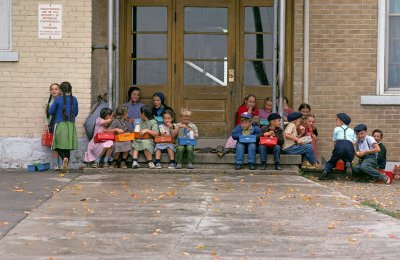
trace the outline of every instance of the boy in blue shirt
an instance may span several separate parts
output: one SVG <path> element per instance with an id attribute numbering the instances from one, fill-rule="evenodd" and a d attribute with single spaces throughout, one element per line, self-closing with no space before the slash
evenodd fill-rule
<path id="1" fill-rule="evenodd" d="M 367 135 L 367 126 L 364 124 L 359 124 L 353 129 L 356 133 L 357 137 L 356 150 L 356 156 L 359 157 L 359 163 L 352 169 L 354 174 L 367 174 L 374 178 L 378 181 L 388 184 L 390 184 L 390 179 L 385 175 L 379 173 L 377 169 L 378 164 L 377 161 L 377 155 L 380 151 L 379 146 L 373 137 Z"/>
<path id="2" fill-rule="evenodd" d="M 336 126 L 333 133 L 334 148 L 330 160 L 325 164 L 324 169 L 319 179 L 322 180 L 326 180 L 328 175 L 333 171 L 333 169 L 336 165 L 337 161 L 341 159 L 345 162 L 346 166 L 346 171 L 349 172 L 351 171 L 351 162 L 353 161 L 355 154 L 354 146 L 353 145 L 356 141 L 356 136 L 354 130 L 348 126 L 351 122 L 351 118 L 347 114 L 343 113 L 338 113 L 336 120 Z"/>
<path id="3" fill-rule="evenodd" d="M 240 115 L 240 124 L 235 127 L 232 132 L 231 135 L 234 140 L 238 141 L 236 145 L 235 164 L 235 170 L 241 170 L 244 159 L 244 155 L 247 149 L 248 156 L 249 170 L 255 170 L 256 157 L 257 145 L 256 143 L 243 143 L 239 142 L 239 137 L 247 135 L 254 135 L 258 136 L 260 132 L 260 127 L 252 125 L 252 113 L 245 112 Z"/>

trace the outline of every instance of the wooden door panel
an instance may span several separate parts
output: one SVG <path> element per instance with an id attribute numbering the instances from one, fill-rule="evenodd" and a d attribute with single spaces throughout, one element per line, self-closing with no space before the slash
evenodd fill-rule
<path id="1" fill-rule="evenodd" d="M 218 0 L 208 1 L 183 0 L 177 1 L 176 34 L 176 85 L 175 104 L 179 107 L 188 107 L 192 112 L 192 120 L 198 126 L 201 137 L 226 137 L 230 131 L 234 116 L 232 112 L 232 90 L 235 82 L 228 82 L 228 69 L 235 69 L 235 29 L 234 25 L 235 9 L 235 1 Z M 197 16 L 210 20 L 193 23 Z M 189 42 L 189 38 L 203 40 L 203 42 Z M 210 38 L 222 42 L 220 45 L 210 42 Z M 185 48 L 185 44 L 197 45 L 195 48 Z M 196 83 L 203 78 L 203 83 Z M 215 25 L 218 23 L 225 24 L 220 26 Z M 222 16 L 217 16 L 219 11 Z M 184 15 L 190 14 L 189 18 Z M 192 82 L 188 79 L 194 78 Z M 192 73 L 187 75 L 184 73 Z"/>

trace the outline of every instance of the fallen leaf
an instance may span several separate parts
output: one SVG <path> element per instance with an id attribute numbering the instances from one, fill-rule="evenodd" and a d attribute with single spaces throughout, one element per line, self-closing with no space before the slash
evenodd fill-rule
<path id="1" fill-rule="evenodd" d="M 191 255 L 187 252 L 182 252 L 182 255 L 188 256 Z"/>
<path id="2" fill-rule="evenodd" d="M 205 247 L 205 245 L 203 244 L 199 244 L 199 246 L 198 244 L 196 248 L 199 249 L 204 249 Z"/>
<path id="3" fill-rule="evenodd" d="M 131 196 L 132 199 L 139 199 L 140 197 L 140 195 L 135 193 L 132 193 Z"/>

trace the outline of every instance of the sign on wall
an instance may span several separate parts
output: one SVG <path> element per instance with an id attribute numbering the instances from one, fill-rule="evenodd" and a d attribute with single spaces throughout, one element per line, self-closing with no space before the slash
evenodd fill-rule
<path id="1" fill-rule="evenodd" d="M 62 39 L 62 5 L 58 4 L 38 4 L 38 39 Z"/>

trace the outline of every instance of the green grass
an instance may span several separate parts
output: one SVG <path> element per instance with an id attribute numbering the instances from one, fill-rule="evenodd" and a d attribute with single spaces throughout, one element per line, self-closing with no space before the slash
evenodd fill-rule
<path id="1" fill-rule="evenodd" d="M 378 204 L 372 202 L 366 201 L 362 202 L 361 203 L 361 204 L 372 208 L 376 210 L 376 211 L 384 214 L 395 218 L 400 219 L 400 213 L 398 212 L 390 211 L 383 208 Z"/>

